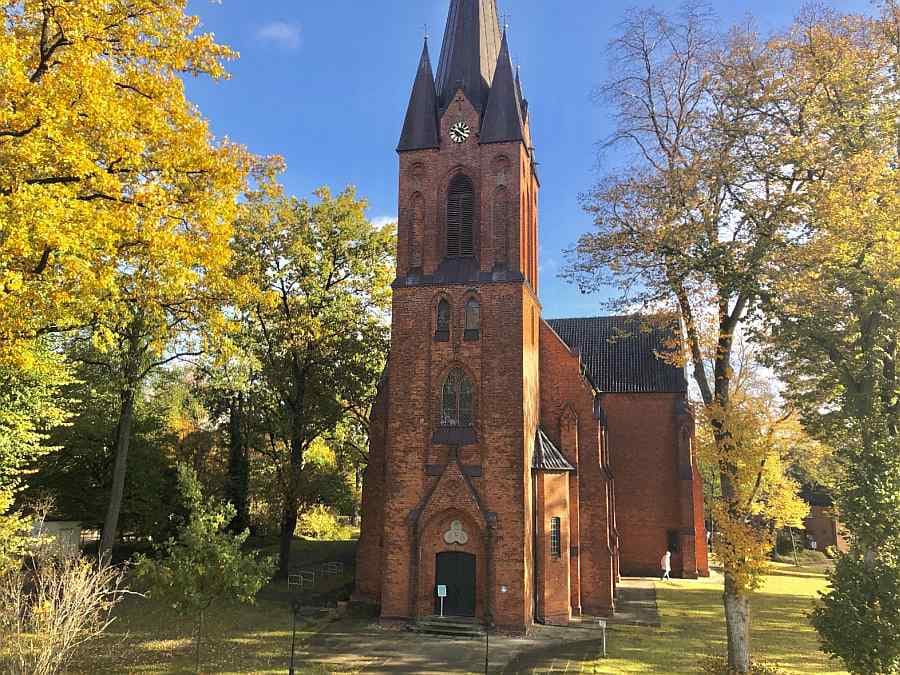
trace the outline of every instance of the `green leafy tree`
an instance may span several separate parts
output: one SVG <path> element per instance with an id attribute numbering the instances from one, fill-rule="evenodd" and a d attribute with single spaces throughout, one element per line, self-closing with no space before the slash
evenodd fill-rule
<path id="1" fill-rule="evenodd" d="M 187 522 L 180 528 L 176 539 L 171 539 L 160 549 L 161 557 L 157 560 L 146 557 L 139 557 L 136 570 L 137 577 L 149 585 L 151 597 L 172 605 L 179 613 L 196 620 L 196 639 L 195 643 L 197 670 L 200 671 L 204 619 L 207 611 L 217 602 L 254 603 L 258 592 L 270 579 L 274 566 L 271 560 L 242 550 L 248 536 L 247 532 L 236 535 L 227 532 L 227 527 L 234 517 L 234 507 L 217 499 L 204 497 L 197 475 L 189 466 L 181 465 L 178 470 L 179 484 L 188 513 Z"/>
<path id="2" fill-rule="evenodd" d="M 38 343 L 18 361 L 0 361 L 0 564 L 21 553 L 23 525 L 22 516 L 13 511 L 14 503 L 26 480 L 33 473 L 40 458 L 54 448 L 48 443 L 48 431 L 65 423 L 69 418 L 70 401 L 63 394 L 65 388 L 72 380 L 71 372 L 60 358 Z"/>
<path id="3" fill-rule="evenodd" d="M 759 431 L 745 428 L 746 419 L 735 402 L 736 342 L 753 325 L 770 282 L 771 267 L 787 241 L 797 235 L 807 194 L 830 157 L 804 136 L 807 131 L 803 107 L 781 76 L 799 56 L 778 40 L 765 38 L 743 26 L 722 34 L 704 4 L 688 3 L 676 16 L 649 9 L 630 12 L 612 46 L 614 63 L 611 78 L 599 94 L 614 107 L 618 127 L 606 147 L 630 150 L 630 161 L 616 166 L 583 200 L 597 228 L 579 240 L 567 272 L 586 291 L 605 290 L 611 284 L 622 291 L 613 307 L 632 311 L 636 303 L 658 313 L 660 308 L 673 310 L 685 330 L 687 357 L 713 443 L 710 457 L 719 487 L 716 514 L 724 573 L 724 595 L 729 667 L 740 674 L 750 669 L 750 599 L 765 566 L 769 525 L 766 519 L 755 517 L 753 496 L 760 477 L 758 443 L 744 443 Z"/>
<path id="4" fill-rule="evenodd" d="M 900 4 L 887 0 L 880 16 L 862 17 L 818 10 L 804 15 L 795 30 L 782 39 L 783 48 L 792 55 L 791 68 L 783 70 L 783 89 L 793 92 L 795 107 L 802 105 L 806 128 L 800 138 L 812 151 L 827 157 L 806 200 L 803 237 L 786 246 L 777 260 L 766 308 L 771 320 L 772 361 L 789 385 L 788 394 L 803 414 L 806 427 L 835 450 L 843 471 L 834 488 L 838 512 L 850 535 L 851 550 L 838 560 L 828 590 L 812 617 L 827 652 L 842 659 L 851 673 L 900 673 L 900 535 L 896 526 L 900 518 L 900 380 L 897 365 L 900 347 L 900 172 L 897 167 L 900 148 Z"/>
<path id="5" fill-rule="evenodd" d="M 99 529 L 103 524 L 103 516 L 112 481 L 119 413 L 119 398 L 115 383 L 109 381 L 104 370 L 83 365 L 76 373 L 79 381 L 64 389 L 64 395 L 77 402 L 76 411 L 69 424 L 55 429 L 50 436 L 50 444 L 55 448 L 37 463 L 37 471 L 28 482 L 26 497 L 30 502 L 45 497 L 52 498 L 54 515 L 67 520 L 80 521 L 84 526 Z M 172 384 L 167 377 L 154 377 L 151 385 L 141 392 L 135 412 L 120 522 L 121 529 L 143 537 L 150 536 L 159 541 L 167 540 L 173 526 L 170 514 L 181 512 L 176 481 L 175 458 L 180 440 L 169 414 Z"/>
<path id="6" fill-rule="evenodd" d="M 336 428 L 352 404 L 370 397 L 385 362 L 389 339 L 385 318 L 389 305 L 394 235 L 388 228 L 376 229 L 365 217 L 366 204 L 349 188 L 335 197 L 325 188 L 318 190 L 314 201 L 285 197 L 278 189 L 266 188 L 249 194 L 236 225 L 233 276 L 246 281 L 249 290 L 240 308 L 246 334 L 245 343 L 254 349 L 265 388 L 257 403 L 265 412 L 267 442 L 256 449 L 274 465 L 281 509 L 279 573 L 286 577 L 290 568 L 290 549 L 298 519 L 298 512 L 309 482 L 304 455 L 313 442 Z"/>

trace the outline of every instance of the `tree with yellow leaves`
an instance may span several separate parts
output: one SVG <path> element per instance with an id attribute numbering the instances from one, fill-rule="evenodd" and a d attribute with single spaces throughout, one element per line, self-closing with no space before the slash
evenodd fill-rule
<path id="1" fill-rule="evenodd" d="M 651 9 L 630 12 L 612 46 L 613 74 L 599 95 L 613 104 L 618 127 L 606 147 L 627 147 L 634 161 L 617 167 L 583 198 L 597 229 L 583 236 L 572 254 L 567 274 L 587 292 L 615 285 L 623 292 L 612 304 L 615 309 L 631 309 L 635 303 L 657 310 L 661 304 L 674 310 L 686 332 L 686 354 L 701 401 L 701 414 L 716 450 L 707 454 L 715 463 L 719 488 L 720 551 L 726 550 L 724 604 L 728 642 L 728 669 L 739 674 L 750 672 L 750 600 L 761 567 L 769 522 L 755 512 L 768 471 L 760 471 L 761 458 L 773 455 L 767 416 L 736 401 L 736 341 L 754 325 L 771 285 L 772 270 L 787 243 L 802 236 L 802 224 L 808 213 L 810 191 L 831 161 L 825 147 L 810 142 L 803 101 L 783 76 L 799 57 L 777 36 L 765 40 L 748 27 L 736 27 L 726 34 L 716 31 L 715 18 L 704 4 L 689 1 L 674 17 Z"/>
<path id="2" fill-rule="evenodd" d="M 0 352 L 6 355 L 28 348 L 27 340 L 42 333 L 79 327 L 114 309 L 124 293 L 119 278 L 122 257 L 141 256 L 154 265 L 193 255 L 195 245 L 207 253 L 228 239 L 235 201 L 242 188 L 249 161 L 246 151 L 228 142 L 215 142 L 204 119 L 185 97 L 182 75 L 206 75 L 218 80 L 226 75 L 223 62 L 237 55 L 208 35 L 195 33 L 199 19 L 185 15 L 186 0 L 8 0 L 0 5 Z M 178 283 L 187 283 L 197 270 L 172 262 L 170 271 Z"/>
<path id="3" fill-rule="evenodd" d="M 793 463 L 805 463 L 809 452 L 818 455 L 819 447 L 804 431 L 796 411 L 783 401 L 773 387 L 770 374 L 761 369 L 753 349 L 742 343 L 727 409 L 707 405 L 701 409 L 697 449 L 701 467 L 713 467 L 716 473 L 722 465 L 732 467 L 734 494 L 730 500 L 724 500 L 718 490 L 708 496 L 709 516 L 715 523 L 718 535 L 716 553 L 726 572 L 735 578 L 738 585 L 749 590 L 755 589 L 769 565 L 777 531 L 785 527 L 801 527 L 810 509 L 800 496 L 801 484 L 789 474 Z M 732 441 L 727 444 L 716 443 L 717 429 L 724 429 Z"/>
<path id="4" fill-rule="evenodd" d="M 772 326 L 773 361 L 790 386 L 789 392 L 810 430 L 835 447 L 846 477 L 837 484 L 837 507 L 850 535 L 850 550 L 837 561 L 830 588 L 813 615 L 826 651 L 844 661 L 849 672 L 871 674 L 900 672 L 900 488 L 900 194 L 900 3 L 886 0 L 878 17 L 848 16 L 822 11 L 808 13 L 781 43 L 795 57 L 784 77 L 785 85 L 803 105 L 807 128 L 803 141 L 830 159 L 809 193 L 808 219 L 804 224 L 803 237 L 784 249 L 778 259 L 766 305 Z"/>
<path id="5" fill-rule="evenodd" d="M 213 296 L 220 295 L 237 201 L 245 187 L 253 159 L 242 147 L 214 139 L 205 120 L 186 99 L 182 75 L 226 76 L 223 63 L 237 55 L 207 34 L 197 34 L 198 18 L 185 15 L 187 0 L 12 0 L 2 3 L 0 30 L 0 360 L 24 363 L 37 335 L 71 330 L 90 344 L 83 352 L 97 355 L 121 384 L 122 400 L 114 484 L 102 545 L 108 551 L 114 537 L 125 472 L 130 421 L 136 391 L 147 374 L 185 349 L 196 352 L 198 344 L 184 344 L 186 334 L 215 319 Z"/>

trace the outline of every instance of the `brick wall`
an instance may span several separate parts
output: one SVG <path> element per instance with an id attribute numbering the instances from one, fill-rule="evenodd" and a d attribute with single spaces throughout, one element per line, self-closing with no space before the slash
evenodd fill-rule
<path id="1" fill-rule="evenodd" d="M 625 575 L 653 575 L 659 573 L 661 559 L 669 544 L 670 536 L 680 543 L 681 550 L 672 556 L 673 575 L 695 576 L 699 573 L 707 572 L 705 532 L 702 528 L 702 515 L 698 515 L 697 500 L 701 502 L 698 514 L 702 514 L 702 490 L 697 493 L 700 477 L 690 453 L 685 457 L 679 438 L 684 420 L 680 417 L 684 398 L 681 394 L 605 394 L 601 402 L 608 416 L 608 434 L 612 468 L 616 483 L 616 522 L 618 531 L 621 572 Z M 686 571 L 684 550 L 688 551 L 688 563 Z"/>
<path id="2" fill-rule="evenodd" d="M 572 481 L 577 487 L 569 492 L 573 505 L 577 503 L 577 519 L 570 518 L 569 528 L 578 534 L 572 545 L 577 547 L 577 558 L 570 567 L 577 572 L 575 584 L 580 589 L 580 596 L 571 603 L 577 614 L 580 609 L 595 614 L 610 614 L 614 609 L 615 571 L 609 506 L 613 487 L 603 465 L 602 431 L 599 421 L 594 414 L 594 390 L 582 374 L 580 360 L 546 323 L 541 323 L 541 416 L 544 430 L 577 469 Z M 577 427 L 564 429 L 563 420 L 574 421 Z M 577 448 L 571 445 L 577 438 Z"/>
<path id="3" fill-rule="evenodd" d="M 537 614 L 546 624 L 565 625 L 571 620 L 572 612 L 570 585 L 570 549 L 571 543 L 569 525 L 569 473 L 536 472 L 534 476 L 538 498 L 537 510 L 538 536 L 538 593 Z M 551 522 L 553 518 L 560 518 L 560 549 L 557 555 L 551 549 Z"/>

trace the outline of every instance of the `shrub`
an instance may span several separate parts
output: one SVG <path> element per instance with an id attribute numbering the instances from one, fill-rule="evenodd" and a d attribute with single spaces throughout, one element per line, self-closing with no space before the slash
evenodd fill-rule
<path id="1" fill-rule="evenodd" d="M 834 545 L 826 547 L 824 552 L 827 558 L 834 560 L 838 557 L 840 553 Z"/>
<path id="2" fill-rule="evenodd" d="M 112 622 L 111 612 L 125 592 L 121 587 L 123 571 L 103 563 L 99 564 L 80 557 L 30 559 L 20 567 L 9 567 L 0 577 L 0 641 L 6 650 L 3 672 L 19 675 L 50 675 L 64 671 L 82 646 L 101 636 Z"/>
<path id="3" fill-rule="evenodd" d="M 316 505 L 305 511 L 298 520 L 297 532 L 304 537 L 320 540 L 344 540 L 352 538 L 354 531 L 351 527 L 341 524 L 334 512 L 323 505 Z"/>
<path id="4" fill-rule="evenodd" d="M 244 552 L 242 548 L 248 536 L 248 531 L 235 536 L 226 530 L 235 513 L 234 507 L 217 499 L 204 497 L 196 474 L 187 464 L 178 468 L 178 479 L 184 502 L 188 507 L 188 520 L 179 530 L 177 539 L 171 539 L 159 549 L 163 558 L 155 560 L 142 556 L 138 559 L 137 575 L 147 583 L 153 596 L 169 603 L 181 614 L 195 618 L 197 625 L 195 647 L 197 670 L 200 671 L 204 616 L 215 602 L 230 602 L 253 603 L 258 592 L 271 578 L 275 563 L 269 558 L 258 558 L 255 554 Z"/>
<path id="5" fill-rule="evenodd" d="M 786 529 L 782 529 L 777 532 L 776 549 L 777 554 L 783 557 L 792 556 L 794 551 L 794 544 L 791 538 L 791 533 Z"/>
<path id="6" fill-rule="evenodd" d="M 878 675 L 900 672 L 900 580 L 900 566 L 894 561 L 874 559 L 868 562 L 855 552 L 839 556 L 831 576 L 831 590 L 824 594 L 812 615 L 812 623 L 820 634 L 825 652 L 843 660 L 850 672 L 855 674 Z"/>
<path id="7" fill-rule="evenodd" d="M 727 657 L 723 655 L 712 655 L 706 657 L 701 663 L 699 672 L 705 675 L 735 675 L 734 671 L 729 670 Z M 751 662 L 751 667 L 748 675 L 787 675 L 787 673 L 779 668 L 775 664 L 764 662 Z"/>

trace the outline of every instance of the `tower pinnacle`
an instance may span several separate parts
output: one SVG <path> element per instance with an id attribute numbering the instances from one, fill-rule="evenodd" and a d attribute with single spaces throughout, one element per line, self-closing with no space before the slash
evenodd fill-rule
<path id="1" fill-rule="evenodd" d="M 439 140 L 437 110 L 437 98 L 428 47 L 428 39 L 426 35 L 404 123 L 403 129 L 397 151 L 415 150 L 439 147 Z"/>
<path id="2" fill-rule="evenodd" d="M 451 0 L 436 82 L 439 110 L 444 111 L 452 101 L 457 90 L 462 88 L 466 96 L 476 109 L 483 112 L 487 103 L 488 93 L 493 79 L 501 42 L 501 36 L 495 0 Z"/>

